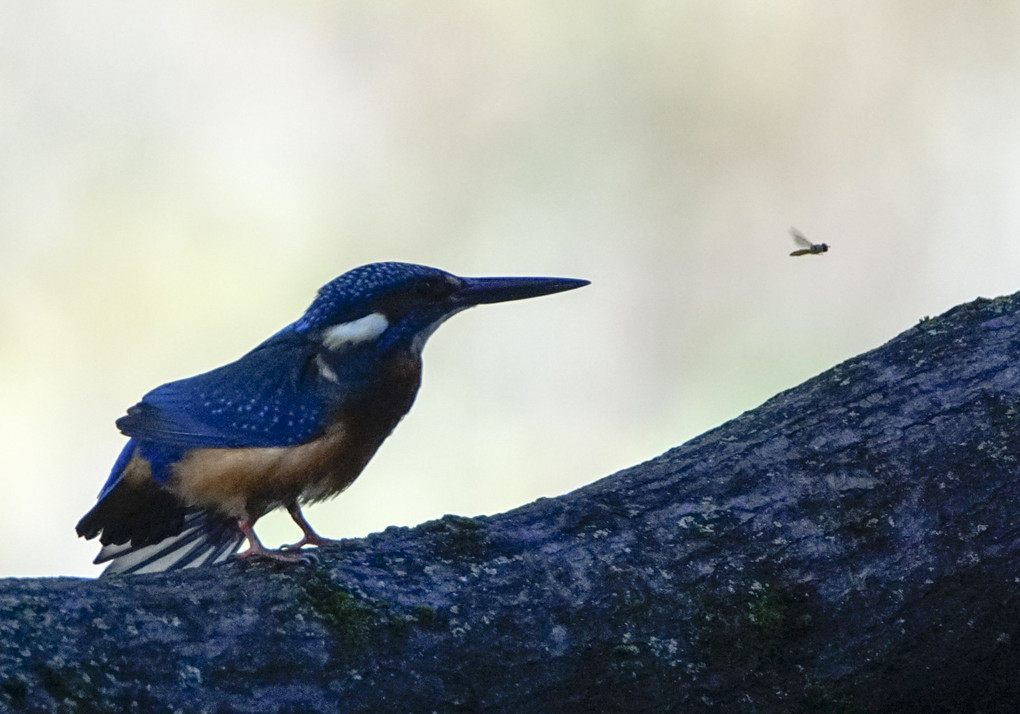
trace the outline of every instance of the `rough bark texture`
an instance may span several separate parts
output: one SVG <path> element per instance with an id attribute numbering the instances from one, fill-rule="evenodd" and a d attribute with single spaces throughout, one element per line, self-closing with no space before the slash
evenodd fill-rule
<path id="1" fill-rule="evenodd" d="M 1020 709 L 1020 369 L 1020 296 L 973 302 L 917 325 L 881 348 L 846 362 L 677 449 L 557 499 L 546 499 L 486 519 L 449 517 L 411 529 L 396 528 L 323 551 L 316 565 L 288 567 L 259 562 L 233 563 L 203 571 L 91 581 L 65 578 L 3 581 L 0 587 L 0 707 L 18 711 L 416 712 L 703 711 L 1015 711 Z"/>

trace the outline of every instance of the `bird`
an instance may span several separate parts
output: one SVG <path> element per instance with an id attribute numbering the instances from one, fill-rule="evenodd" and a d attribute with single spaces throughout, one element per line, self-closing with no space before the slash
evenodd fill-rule
<path id="1" fill-rule="evenodd" d="M 826 243 L 814 244 L 795 228 L 791 227 L 789 231 L 795 242 L 800 248 L 790 253 L 790 256 L 799 256 L 809 254 L 820 254 L 828 251 L 828 247 Z"/>
<path id="2" fill-rule="evenodd" d="M 590 281 L 570 278 L 522 277 L 466 278 L 423 265 L 382 261 L 354 268 L 323 286 L 303 315 L 233 362 L 204 373 L 155 387 L 115 423 L 128 438 L 93 506 L 75 526 L 79 537 L 98 538 L 102 547 L 94 563 L 108 563 L 101 576 L 194 568 L 254 556 L 289 562 L 304 559 L 301 548 L 334 543 L 312 530 L 301 507 L 336 496 L 355 480 L 413 403 L 421 382 L 423 346 L 446 319 L 473 306 L 535 297 L 580 288 Z M 298 543 L 275 550 L 264 547 L 252 527 L 260 517 L 278 508 L 286 509 L 303 534 Z"/>

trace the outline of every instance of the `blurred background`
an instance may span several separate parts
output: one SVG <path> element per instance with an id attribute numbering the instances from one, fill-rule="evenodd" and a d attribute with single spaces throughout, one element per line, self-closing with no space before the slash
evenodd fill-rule
<path id="1" fill-rule="evenodd" d="M 309 510 L 311 523 L 326 536 L 352 537 L 450 514 L 489 514 L 564 493 L 668 449 L 960 302 L 1020 290 L 1020 12 L 1018 3 L 879 0 L 792 1 L 728 0 L 471 3 L 353 2 L 0 0 L 0 451 L 3 455 L 0 576 L 95 575 L 96 543 L 77 540 L 73 525 L 92 504 L 124 440 L 112 423 L 150 388 L 230 362 L 301 314 L 320 285 L 357 264 L 392 259 L 424 263 L 466 275 L 550 275 L 588 278 L 593 285 L 577 292 L 469 311 L 438 330 L 426 350 L 424 383 L 415 407 L 347 494 Z M 826 255 L 791 258 L 790 225 L 832 248 Z M 284 515 L 260 520 L 259 531 L 273 546 L 299 535 Z"/>

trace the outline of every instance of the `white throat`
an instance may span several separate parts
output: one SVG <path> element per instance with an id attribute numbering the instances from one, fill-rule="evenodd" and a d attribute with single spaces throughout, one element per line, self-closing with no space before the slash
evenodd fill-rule
<path id="1" fill-rule="evenodd" d="M 412 350 L 420 355 L 427 340 L 438 328 L 442 324 L 451 317 L 470 306 L 465 306 L 447 313 L 431 324 L 424 330 L 415 335 L 411 345 Z"/>

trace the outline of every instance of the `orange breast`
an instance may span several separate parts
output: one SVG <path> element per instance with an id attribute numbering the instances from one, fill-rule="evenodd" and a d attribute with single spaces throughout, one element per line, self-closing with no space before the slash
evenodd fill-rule
<path id="1" fill-rule="evenodd" d="M 338 424 L 316 440 L 292 447 L 221 449 L 195 449 L 175 465 L 168 486 L 188 504 L 212 508 L 238 518 L 256 518 L 276 507 L 298 501 L 315 500 L 339 493 L 357 477 L 367 460 L 356 459 L 343 426 Z"/>
<path id="2" fill-rule="evenodd" d="M 411 406 L 420 383 L 421 363 L 417 355 L 395 355 L 380 366 L 377 388 L 358 401 L 348 402 L 343 410 L 334 415 L 332 424 L 320 437 L 296 446 L 259 448 L 203 448 L 193 450 L 173 466 L 167 486 L 187 504 L 215 509 L 234 517 L 254 520 L 276 507 L 321 500 L 339 494 L 356 479 L 380 445 Z"/>

